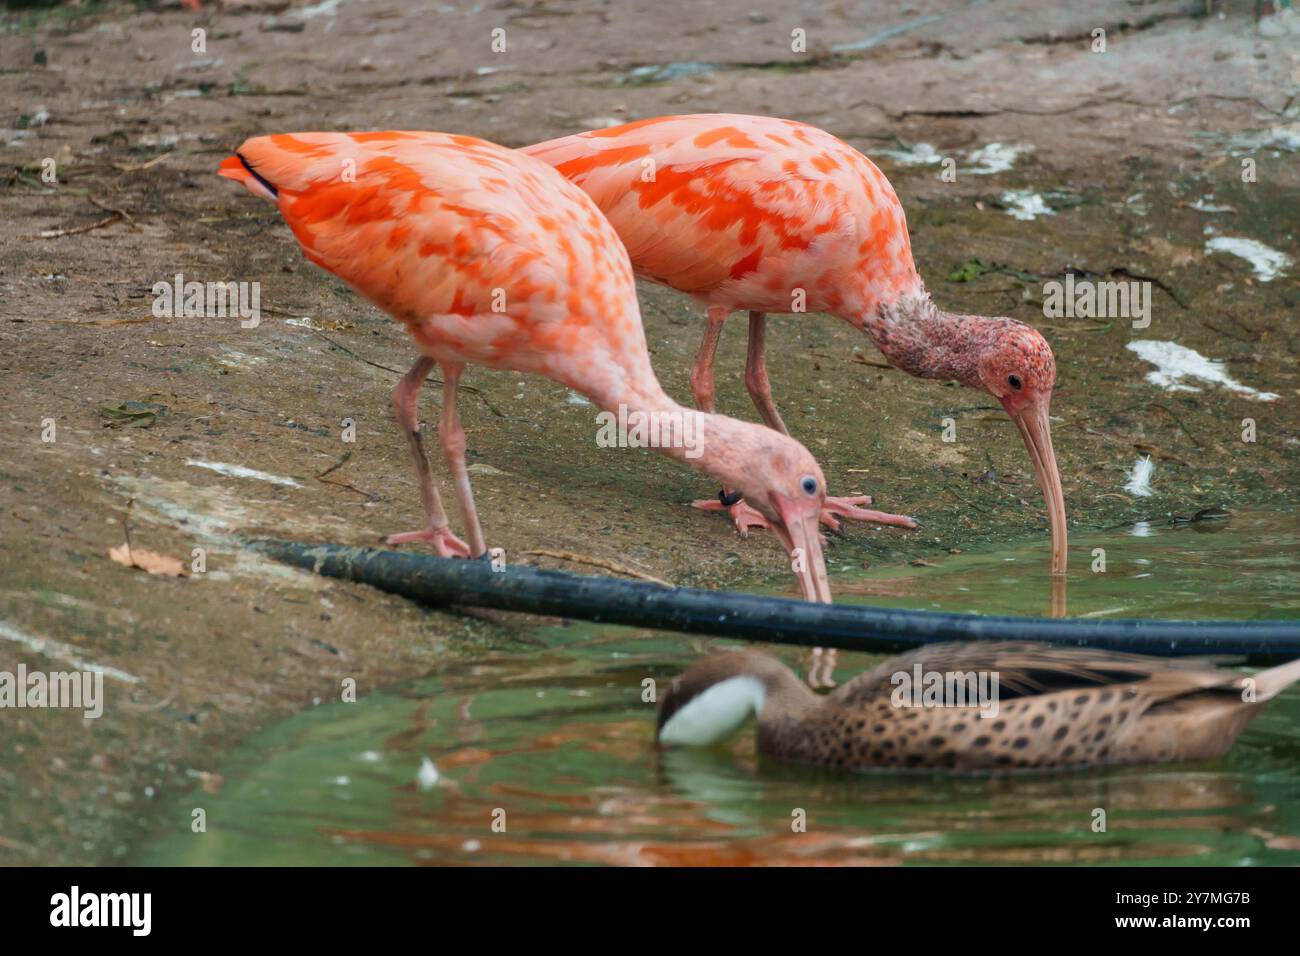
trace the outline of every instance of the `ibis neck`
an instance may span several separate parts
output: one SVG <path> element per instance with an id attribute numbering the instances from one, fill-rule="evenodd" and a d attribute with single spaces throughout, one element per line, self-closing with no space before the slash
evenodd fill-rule
<path id="1" fill-rule="evenodd" d="M 719 415 L 701 412 L 681 405 L 668 396 L 653 375 L 630 378 L 621 376 L 597 389 L 584 391 L 602 410 L 597 420 L 597 440 L 600 447 L 648 448 L 698 471 L 709 474 L 728 488 L 735 488 L 745 477 L 733 452 L 738 448 L 732 426 L 745 424 Z"/>
<path id="2" fill-rule="evenodd" d="M 989 339 L 992 326 L 1000 320 L 977 316 L 946 313 L 938 309 L 924 291 L 907 295 L 888 305 L 884 305 L 862 319 L 861 326 L 891 365 L 917 377 L 944 380 L 955 380 L 968 387 L 980 389 L 979 362 L 982 348 Z"/>

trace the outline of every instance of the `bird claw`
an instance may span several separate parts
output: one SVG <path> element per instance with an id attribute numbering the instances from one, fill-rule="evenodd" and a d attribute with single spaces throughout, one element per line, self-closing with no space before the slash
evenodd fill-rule
<path id="1" fill-rule="evenodd" d="M 861 508 L 857 505 L 873 503 L 871 496 L 826 497 L 820 519 L 831 531 L 838 531 L 840 527 L 838 518 L 843 518 L 911 529 L 918 527 L 918 522 L 912 517 Z"/>
<path id="2" fill-rule="evenodd" d="M 717 498 L 694 501 L 691 506 L 708 511 L 720 511 L 725 510 L 742 538 L 747 537 L 750 528 L 759 528 L 768 529 L 772 526 L 765 517 L 742 500 L 737 501 L 730 505 L 725 505 Z"/>
<path id="3" fill-rule="evenodd" d="M 393 534 L 381 539 L 384 544 L 393 546 L 410 543 L 425 542 L 432 544 L 437 554 L 445 558 L 470 558 L 470 550 L 467 544 L 455 536 L 447 526 L 439 528 L 428 528 L 418 531 Z"/>
<path id="4" fill-rule="evenodd" d="M 857 496 L 844 498 L 827 498 L 819 519 L 832 533 L 843 534 L 837 516 L 911 528 L 916 527 L 916 522 L 909 517 L 862 509 L 854 506 L 858 503 L 871 503 L 871 496 Z M 691 506 L 708 511 L 727 511 L 740 536 L 746 539 L 750 528 L 770 529 L 770 523 L 763 515 L 741 500 L 728 505 L 715 498 L 694 501 Z M 825 534 L 819 536 L 823 545 L 828 544 Z"/>

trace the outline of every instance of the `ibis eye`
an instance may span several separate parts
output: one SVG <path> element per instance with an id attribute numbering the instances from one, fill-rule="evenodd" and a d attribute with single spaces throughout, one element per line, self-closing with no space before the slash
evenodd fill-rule
<path id="1" fill-rule="evenodd" d="M 811 497 L 816 495 L 818 491 L 818 482 L 814 477 L 807 475 L 802 478 L 800 484 L 802 489 L 805 494 Z"/>
<path id="2" fill-rule="evenodd" d="M 1019 376 L 1013 374 L 1009 376 L 1008 383 L 1013 390 L 1019 391 L 1022 386 Z"/>

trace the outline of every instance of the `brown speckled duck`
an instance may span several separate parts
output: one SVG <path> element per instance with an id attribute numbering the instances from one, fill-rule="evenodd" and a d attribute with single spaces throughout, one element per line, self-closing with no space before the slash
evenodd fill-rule
<path id="1" fill-rule="evenodd" d="M 1149 763 L 1218 757 L 1226 752 L 1265 703 L 1300 678 L 1300 659 L 1246 677 L 1196 660 L 1182 660 L 1028 643 L 975 642 L 934 645 L 891 658 L 824 697 L 814 693 L 777 659 L 752 649 L 705 656 L 674 681 L 659 708 L 657 739 L 663 745 L 708 745 L 732 736 L 752 713 L 757 716 L 758 749 L 765 755 L 792 762 L 848 769 L 889 768 L 998 771 Z"/>

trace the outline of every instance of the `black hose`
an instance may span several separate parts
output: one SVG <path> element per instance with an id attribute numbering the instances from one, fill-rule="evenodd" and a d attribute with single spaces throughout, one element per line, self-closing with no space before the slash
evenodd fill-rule
<path id="1" fill-rule="evenodd" d="M 960 640 L 1032 640 L 1161 656 L 1241 655 L 1254 664 L 1300 658 L 1300 621 L 1202 621 L 1027 618 L 894 609 L 844 604 L 823 604 L 743 593 L 666 587 L 655 584 L 515 566 L 496 571 L 487 560 L 466 561 L 384 550 L 259 538 L 250 547 L 277 560 L 332 577 L 356 581 L 430 605 L 466 605 L 784 644 L 830 647 L 870 653 L 894 652 L 930 643 Z"/>

